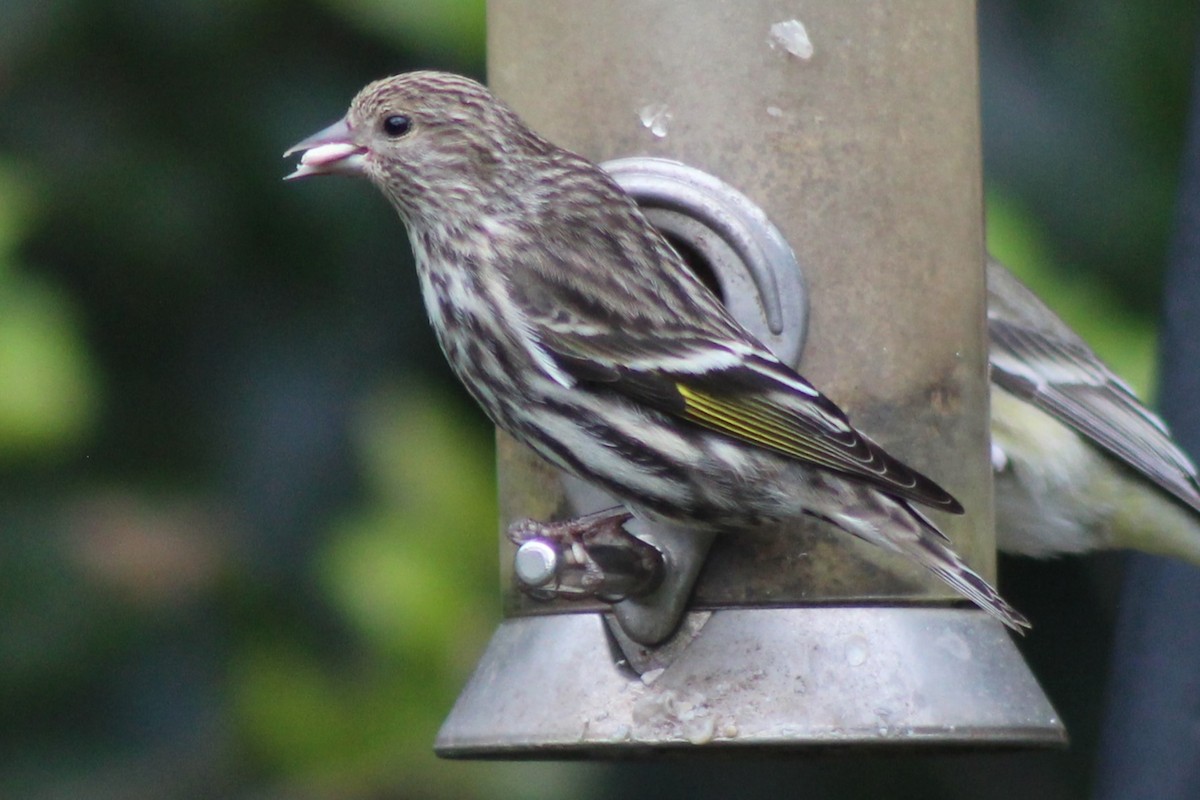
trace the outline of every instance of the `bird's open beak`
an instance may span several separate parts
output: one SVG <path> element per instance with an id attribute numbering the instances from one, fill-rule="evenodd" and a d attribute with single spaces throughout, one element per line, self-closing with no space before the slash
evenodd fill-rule
<path id="1" fill-rule="evenodd" d="M 295 171 L 286 176 L 285 181 L 315 175 L 338 174 L 358 175 L 362 173 L 364 158 L 368 149 L 356 144 L 349 124 L 344 119 L 295 144 L 284 153 L 285 158 L 299 152 L 303 153 L 300 164 Z"/>

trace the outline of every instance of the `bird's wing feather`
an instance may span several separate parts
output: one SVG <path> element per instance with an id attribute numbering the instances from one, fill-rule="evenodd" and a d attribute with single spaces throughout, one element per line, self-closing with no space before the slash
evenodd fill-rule
<path id="1" fill-rule="evenodd" d="M 744 330 L 649 224 L 618 215 L 605 226 L 575 224 L 565 218 L 557 228 L 570 234 L 554 263 L 540 263 L 528 255 L 506 267 L 508 301 L 521 317 L 520 324 L 540 351 L 549 355 L 559 369 L 583 386 L 615 392 L 626 398 L 736 440 L 871 483 L 896 496 L 958 514 L 963 507 L 936 483 L 895 459 L 851 426 L 843 412 Z M 607 212 L 637 214 L 637 210 L 614 197 Z M 600 269 L 589 260 L 608 253 L 608 268 Z M 552 203 L 553 213 L 565 214 L 569 204 Z"/>
<path id="2" fill-rule="evenodd" d="M 999 318 L 989 318 L 990 356 L 993 383 L 1051 414 L 1191 507 L 1200 512 L 1200 500 L 1194 464 L 1174 444 L 1163 422 L 1143 405 L 1129 387 L 1105 366 L 1083 342 L 1070 341 Z"/>
<path id="3" fill-rule="evenodd" d="M 962 506 L 936 483 L 888 455 L 883 449 L 851 426 L 842 410 L 750 338 L 722 341 L 687 339 L 679 341 L 624 332 L 594 336 L 542 330 L 541 342 L 562 368 L 582 383 L 596 385 L 730 438 L 874 484 L 890 494 L 954 513 L 961 513 Z"/>

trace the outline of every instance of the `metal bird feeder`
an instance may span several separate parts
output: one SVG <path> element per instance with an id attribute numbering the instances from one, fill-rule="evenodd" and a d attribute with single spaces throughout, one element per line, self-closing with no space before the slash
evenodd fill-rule
<path id="1" fill-rule="evenodd" d="M 549 5 L 490 0 L 489 67 L 492 88 L 545 136 L 600 162 L 616 177 L 744 325 L 848 412 L 857 427 L 958 496 L 969 514 L 936 519 L 963 558 L 994 580 L 988 422 L 975 6 L 955 0 L 901 0 L 880 6 L 815 0 L 802 6 L 776 0 L 743 3 L 567 0 Z M 501 543 L 506 616 L 438 736 L 436 750 L 448 757 L 615 757 L 664 751 L 841 746 L 1058 745 L 1065 731 L 1002 626 L 920 569 L 818 522 L 803 521 L 714 539 L 633 521 L 594 542 L 590 560 L 531 534 Z M 616 501 L 549 467 L 503 435 L 497 443 L 503 532 L 519 519 L 560 520 L 608 508 Z"/>

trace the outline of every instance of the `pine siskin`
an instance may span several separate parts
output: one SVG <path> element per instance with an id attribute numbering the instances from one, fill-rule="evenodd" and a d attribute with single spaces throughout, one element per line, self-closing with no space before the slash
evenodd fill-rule
<path id="1" fill-rule="evenodd" d="M 840 409 L 779 360 L 734 320 L 644 217 L 633 200 L 594 164 L 541 138 L 478 83 L 452 74 L 417 72 L 377 81 L 358 93 L 345 119 L 294 146 L 287 154 L 304 151 L 300 166 L 289 178 L 326 174 L 363 175 L 381 190 L 407 225 L 429 318 L 452 369 L 495 424 L 551 463 L 620 497 L 635 514 L 653 521 L 721 532 L 808 514 L 916 561 L 1013 628 L 1029 624 L 948 547 L 946 537 L 912 503 L 961 514 L 961 505 L 934 482 L 898 461 L 852 427 Z"/>
<path id="2" fill-rule="evenodd" d="M 1139 401 L 1130 388 L 1103 364 L 1087 344 L 1000 263 L 989 258 L 987 277 L 990 348 L 993 464 L 995 468 L 996 532 L 998 547 L 1007 552 L 1038 557 L 1126 547 L 1182 558 L 1200 564 L 1200 493 L 1195 466 L 1172 440 L 1165 424 Z"/>

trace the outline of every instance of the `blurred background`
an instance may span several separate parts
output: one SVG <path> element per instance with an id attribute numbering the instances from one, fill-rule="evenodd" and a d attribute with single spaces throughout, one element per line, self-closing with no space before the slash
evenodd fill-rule
<path id="1" fill-rule="evenodd" d="M 484 75 L 484 0 L 3 0 L 0 4 L 0 798 L 463 798 L 775 796 L 929 798 L 1085 797 L 1093 767 L 1122 556 L 1112 555 L 1044 564 L 1010 558 L 1001 564 L 1005 594 L 1038 624 L 1021 646 L 1073 735 L 1069 752 L 904 758 L 813 759 L 665 765 L 439 763 L 430 743 L 499 616 L 491 428 L 449 376 L 424 319 L 404 231 L 377 193 L 353 181 L 284 186 L 284 148 L 337 118 L 368 79 L 425 66 Z M 1156 321 L 1183 140 L 1197 18 L 1193 2 L 1139 4 L 1110 0 L 979 0 L 990 245 L 1140 390 L 1153 397 Z"/>

